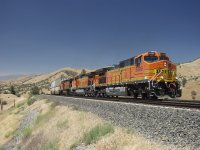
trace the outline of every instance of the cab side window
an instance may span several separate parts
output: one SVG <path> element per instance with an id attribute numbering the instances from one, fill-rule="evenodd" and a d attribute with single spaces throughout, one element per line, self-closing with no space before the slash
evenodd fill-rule
<path id="1" fill-rule="evenodd" d="M 142 62 L 142 56 L 141 56 L 137 58 L 136 59 L 135 64 L 136 62 L 136 66 L 140 66 Z"/>

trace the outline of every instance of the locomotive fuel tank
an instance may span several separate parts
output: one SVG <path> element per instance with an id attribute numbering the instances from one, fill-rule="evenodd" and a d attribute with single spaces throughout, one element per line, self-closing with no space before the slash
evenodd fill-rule
<path id="1" fill-rule="evenodd" d="M 127 96 L 127 88 L 125 87 L 108 87 L 110 88 L 106 88 L 106 94 L 110 96 Z"/>
<path id="2" fill-rule="evenodd" d="M 85 95 L 85 90 L 83 89 L 78 89 L 74 91 L 76 92 L 75 93 L 79 95 Z"/>

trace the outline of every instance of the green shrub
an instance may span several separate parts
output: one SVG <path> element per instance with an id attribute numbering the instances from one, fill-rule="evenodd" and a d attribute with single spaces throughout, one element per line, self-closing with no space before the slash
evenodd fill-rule
<path id="1" fill-rule="evenodd" d="M 75 149 L 79 144 L 79 142 L 77 142 L 73 143 L 70 147 L 70 150 Z"/>
<path id="2" fill-rule="evenodd" d="M 185 86 L 187 82 L 187 80 L 184 76 L 182 80 L 183 87 L 185 87 Z"/>
<path id="3" fill-rule="evenodd" d="M 59 146 L 58 146 L 57 142 L 49 142 L 49 143 L 42 145 L 41 150 L 59 150 Z"/>
<path id="4" fill-rule="evenodd" d="M 27 103 L 29 106 L 33 104 L 37 99 L 34 97 L 30 97 L 29 99 L 28 97 Z"/>
<path id="5" fill-rule="evenodd" d="M 2 101 L 2 105 L 7 105 L 7 101 Z"/>
<path id="6" fill-rule="evenodd" d="M 81 74 L 84 75 L 86 74 L 86 70 L 84 69 L 82 69 Z"/>
<path id="7" fill-rule="evenodd" d="M 18 93 L 15 95 L 18 97 L 22 96 Z"/>
<path id="8" fill-rule="evenodd" d="M 11 85 L 10 90 L 11 94 L 15 95 L 16 93 L 15 89 L 13 85 Z"/>
<path id="9" fill-rule="evenodd" d="M 104 124 L 102 125 L 98 125 L 90 130 L 89 132 L 84 134 L 83 141 L 86 145 L 92 144 L 91 143 L 96 141 L 101 137 L 109 133 L 113 133 L 114 131 L 114 129 L 112 125 L 108 124 Z"/>
<path id="10" fill-rule="evenodd" d="M 29 138 L 31 136 L 32 132 L 33 129 L 30 127 L 28 127 L 24 129 L 23 132 L 23 137 L 25 138 Z"/>
<path id="11" fill-rule="evenodd" d="M 5 134 L 5 138 L 9 138 L 12 134 L 12 132 L 10 130 L 9 132 Z"/>
<path id="12" fill-rule="evenodd" d="M 57 122 L 57 127 L 60 128 L 64 128 L 68 126 L 68 120 L 66 119 L 67 120 Z"/>
<path id="13" fill-rule="evenodd" d="M 193 100 L 197 99 L 196 98 L 197 92 L 195 91 L 191 91 L 191 95 Z"/>
<path id="14" fill-rule="evenodd" d="M 50 109 L 53 109 L 61 103 L 57 102 L 54 102 L 50 105 Z"/>
<path id="15" fill-rule="evenodd" d="M 39 91 L 40 91 L 39 87 L 35 86 L 31 88 L 30 93 L 32 95 L 39 95 Z"/>
<path id="16" fill-rule="evenodd" d="M 17 106 L 15 107 L 19 108 L 23 106 L 24 106 L 25 102 L 24 102 L 17 104 Z"/>
<path id="17" fill-rule="evenodd" d="M 10 92 L 6 90 L 2 93 L 5 94 L 10 94 Z"/>

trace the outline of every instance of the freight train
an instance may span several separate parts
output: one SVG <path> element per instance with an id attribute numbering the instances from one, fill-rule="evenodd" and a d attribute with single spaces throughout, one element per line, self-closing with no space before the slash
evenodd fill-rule
<path id="1" fill-rule="evenodd" d="M 132 97 L 136 99 L 140 97 L 140 98 L 145 99 L 161 99 L 167 96 L 173 98 L 180 97 L 182 92 L 180 84 L 176 76 L 176 64 L 170 61 L 169 57 L 164 53 L 159 52 L 151 51 L 130 58 L 122 61 L 118 64 L 114 66 L 101 68 L 91 72 L 85 74 L 81 74 L 72 78 L 52 82 L 51 87 L 51 94 L 70 95 L 88 96 L 99 97 L 117 97 L 121 96 Z"/>

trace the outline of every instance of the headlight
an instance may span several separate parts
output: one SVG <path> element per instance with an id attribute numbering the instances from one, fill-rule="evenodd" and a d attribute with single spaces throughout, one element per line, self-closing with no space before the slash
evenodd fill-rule
<path id="1" fill-rule="evenodd" d="M 166 67 L 167 66 L 167 62 L 164 62 L 164 67 Z"/>

